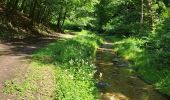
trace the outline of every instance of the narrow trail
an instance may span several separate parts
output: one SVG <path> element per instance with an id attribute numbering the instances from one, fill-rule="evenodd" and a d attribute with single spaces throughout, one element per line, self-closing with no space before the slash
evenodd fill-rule
<path id="1" fill-rule="evenodd" d="M 152 86 L 147 84 L 140 79 L 136 76 L 129 73 L 128 70 L 126 62 L 120 61 L 123 63 L 116 63 L 119 62 L 117 56 L 113 50 L 112 49 L 112 43 L 108 43 L 105 43 L 102 47 L 98 49 L 97 54 L 96 64 L 97 68 L 97 72 L 95 76 L 95 77 L 98 81 L 98 86 L 100 91 L 101 97 L 102 100 L 168 100 L 156 91 L 154 90 Z M 114 63 L 113 61 L 114 59 Z"/>
<path id="2" fill-rule="evenodd" d="M 6 100 L 10 99 L 12 100 L 13 96 L 7 95 L 3 93 L 3 89 L 5 81 L 10 80 L 14 78 L 15 78 L 18 73 L 22 73 L 24 75 L 26 73 L 28 66 L 28 62 L 29 64 L 28 58 L 31 56 L 32 52 L 38 49 L 48 43 L 53 41 L 53 39 L 47 38 L 48 39 L 43 39 L 39 40 L 39 39 L 33 41 L 25 42 L 21 40 L 20 41 L 10 42 L 0 43 L 0 100 Z"/>
<path id="3" fill-rule="evenodd" d="M 33 38 L 32 38 L 28 40 L 19 40 L 11 42 L 1 42 L 0 40 L 0 100 L 15 100 L 14 97 L 16 96 L 3 93 L 4 85 L 4 84 L 7 80 L 11 80 L 20 76 L 17 76 L 18 74 L 21 75 L 20 74 L 24 76 L 27 72 L 29 65 L 29 60 L 33 52 L 41 48 L 54 41 L 61 39 L 70 38 L 74 37 L 74 35 L 67 34 L 55 33 L 51 36 L 37 39 Z"/>

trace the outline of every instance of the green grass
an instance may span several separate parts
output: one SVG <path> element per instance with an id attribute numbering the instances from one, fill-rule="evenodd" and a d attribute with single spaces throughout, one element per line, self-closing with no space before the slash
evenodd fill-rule
<path id="1" fill-rule="evenodd" d="M 38 94 L 42 94 L 41 99 L 45 99 L 68 100 L 94 100 L 99 98 L 98 92 L 95 81 L 93 77 L 94 74 L 96 70 L 95 67 L 94 63 L 95 59 L 96 51 L 100 44 L 104 42 L 102 38 L 97 36 L 93 33 L 87 31 L 83 31 L 75 34 L 77 34 L 78 35 L 74 38 L 70 39 L 66 39 L 56 40 L 56 42 L 52 43 L 45 47 L 35 52 L 32 56 L 32 61 L 27 74 L 23 79 L 23 81 L 19 81 L 22 79 L 7 81 L 6 84 L 6 88 L 4 89 L 5 93 L 18 95 L 19 98 L 22 98 L 29 97 L 29 99 L 36 99 L 37 95 Z M 44 83 L 43 87 L 39 84 Z M 46 77 L 45 79 L 42 77 Z"/>
<path id="2" fill-rule="evenodd" d="M 98 97 L 96 93 L 97 89 L 94 82 L 93 75 L 95 72 L 95 67 L 93 64 L 94 59 L 95 61 L 95 56 L 96 50 L 101 43 L 102 43 L 102 39 L 99 37 L 91 33 L 86 31 L 81 31 L 83 32 L 79 33 L 77 37 L 72 39 L 61 40 L 51 44 L 47 47 L 40 50 L 36 52 L 33 56 L 34 61 L 36 61 L 40 62 L 44 64 L 52 64 L 56 66 L 56 93 L 56 99 L 61 100 L 93 100 L 97 98 Z"/>
<path id="3" fill-rule="evenodd" d="M 131 62 L 131 64 L 132 65 L 128 66 L 135 70 L 139 76 L 147 82 L 154 85 L 156 89 L 165 94 L 170 95 L 170 70 L 167 63 L 169 63 L 169 61 L 166 63 L 163 62 L 161 57 L 163 54 L 167 56 L 169 54 L 164 51 L 160 52 L 159 49 L 156 49 L 152 46 L 157 44 L 153 42 L 152 41 L 152 45 L 148 44 L 151 42 L 151 38 L 149 39 L 145 39 L 134 37 L 125 37 L 115 36 L 113 37 L 107 37 L 108 40 L 108 38 L 113 42 L 114 46 L 114 50 L 120 55 Z M 152 47 L 154 48 L 148 48 L 149 47 L 147 46 Z M 165 43 L 164 45 L 166 45 Z"/>
<path id="4" fill-rule="evenodd" d="M 6 94 L 11 94 L 16 96 L 17 100 L 29 99 L 29 100 L 42 99 L 50 100 L 54 99 L 55 95 L 55 78 L 54 67 L 51 65 L 46 66 L 36 62 L 32 62 L 29 67 L 27 72 L 26 75 L 22 76 L 24 74 L 22 73 L 18 74 L 19 76 L 13 80 L 9 80 L 5 82 L 5 86 L 4 91 Z"/>

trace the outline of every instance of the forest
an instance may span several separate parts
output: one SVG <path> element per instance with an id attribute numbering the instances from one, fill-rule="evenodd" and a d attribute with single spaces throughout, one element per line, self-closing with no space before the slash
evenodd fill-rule
<path id="1" fill-rule="evenodd" d="M 0 0 L 0 100 L 83 100 L 170 100 L 170 15 L 170 0 Z"/>

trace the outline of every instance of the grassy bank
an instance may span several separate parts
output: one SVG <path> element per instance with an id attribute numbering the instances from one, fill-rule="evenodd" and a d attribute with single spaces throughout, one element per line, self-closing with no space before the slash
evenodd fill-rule
<path id="1" fill-rule="evenodd" d="M 48 47 L 42 49 L 34 54 L 33 57 L 34 61 L 36 61 L 45 64 L 52 64 L 56 66 L 56 76 L 56 99 L 61 100 L 65 99 L 66 100 L 93 100 L 97 98 L 97 90 L 93 79 L 93 75 L 95 71 L 95 67 L 93 64 L 94 59 L 96 51 L 96 50 L 101 42 L 102 44 L 102 39 L 93 34 L 90 33 L 85 31 L 82 31 L 76 38 L 64 40 L 60 40 L 55 43 L 50 44 Z"/>
<path id="2" fill-rule="evenodd" d="M 147 39 L 134 37 L 125 37 L 115 36 L 113 37 L 106 37 L 109 39 L 113 42 L 114 46 L 114 50 L 120 55 L 131 62 L 131 65 L 128 67 L 130 67 L 143 79 L 147 82 L 154 85 L 156 89 L 165 94 L 170 95 L 170 71 L 168 63 L 170 61 L 166 61 L 169 59 L 163 59 L 162 56 L 168 57 L 169 55 L 169 53 L 163 50 L 165 48 L 162 46 L 159 48 L 154 47 L 157 45 L 158 47 L 160 44 L 167 45 L 163 42 L 158 44 L 158 43 L 153 42 L 153 39 L 151 38 Z M 155 39 L 155 41 L 158 41 L 163 38 L 158 37 L 160 38 Z"/>
<path id="3" fill-rule="evenodd" d="M 94 63 L 95 59 L 96 51 L 99 46 L 103 41 L 101 38 L 90 32 L 86 31 L 83 31 L 79 33 L 78 32 L 75 38 L 69 39 L 62 39 L 50 44 L 46 47 L 39 50 L 34 53 L 32 59 L 31 68 L 41 72 L 38 68 L 46 69 L 47 71 L 49 68 L 52 73 L 54 72 L 54 75 L 55 79 L 47 80 L 42 80 L 45 81 L 49 81 L 53 80 L 56 82 L 51 85 L 55 85 L 55 95 L 53 99 L 62 100 L 93 100 L 98 99 L 97 89 L 95 85 L 95 82 L 93 78 L 93 75 L 96 71 Z M 7 93 L 8 91 L 16 93 L 18 92 L 17 88 L 15 88 L 13 89 L 15 90 L 10 91 L 11 88 L 12 90 L 14 85 L 9 84 L 9 81 L 7 87 Z M 35 94 L 37 90 L 32 89 L 31 88 L 31 92 L 33 90 L 33 94 Z M 25 87 L 25 83 L 20 83 L 23 85 L 19 85 L 24 87 Z M 27 77 L 32 77 L 32 71 L 29 72 L 31 75 Z M 20 91 L 20 94 L 23 94 L 24 91 Z M 29 88 L 24 88 L 25 91 L 29 90 L 27 89 Z M 32 81 L 36 78 L 31 78 Z M 31 85 L 35 86 L 37 85 L 33 84 Z M 15 84 L 15 87 L 19 86 Z M 42 75 L 37 75 L 37 76 L 41 76 Z M 44 73 L 41 74 L 43 75 Z"/>

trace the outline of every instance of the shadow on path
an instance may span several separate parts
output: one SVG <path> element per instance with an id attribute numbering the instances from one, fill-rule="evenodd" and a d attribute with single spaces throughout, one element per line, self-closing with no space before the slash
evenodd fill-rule
<path id="1" fill-rule="evenodd" d="M 7 80 L 10 80 L 16 77 L 16 75 L 18 72 L 23 74 L 23 76 L 25 72 L 26 73 L 28 65 L 28 58 L 30 58 L 32 53 L 36 50 L 37 50 L 42 47 L 55 40 L 57 39 L 55 38 L 44 38 L 40 39 L 34 39 L 29 41 L 19 40 L 11 42 L 0 42 L 0 100 L 2 99 L 3 100 L 12 99 L 13 97 L 8 96 L 3 93 L 4 82 Z"/>

